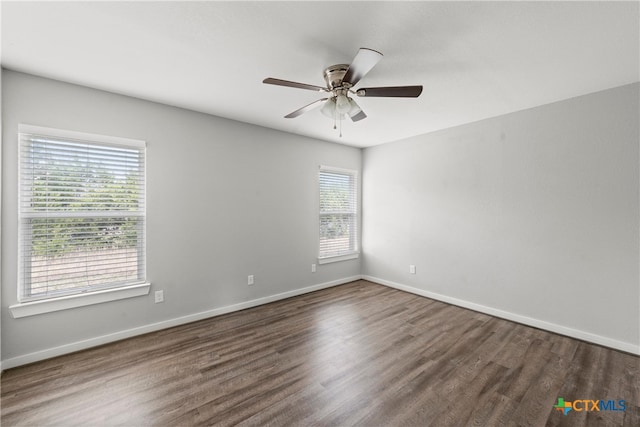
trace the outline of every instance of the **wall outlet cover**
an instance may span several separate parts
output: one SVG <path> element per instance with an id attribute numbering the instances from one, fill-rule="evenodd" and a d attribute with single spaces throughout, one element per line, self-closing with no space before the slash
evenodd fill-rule
<path id="1" fill-rule="evenodd" d="M 163 290 L 157 290 L 159 291 L 155 291 L 155 303 L 159 303 L 164 302 L 164 295 Z"/>

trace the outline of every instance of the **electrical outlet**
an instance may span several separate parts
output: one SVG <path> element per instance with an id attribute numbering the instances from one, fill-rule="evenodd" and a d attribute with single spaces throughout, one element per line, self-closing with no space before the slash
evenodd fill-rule
<path id="1" fill-rule="evenodd" d="M 409 268 L 409 273 L 412 274 L 416 274 L 416 266 L 414 265 L 410 265 Z"/>
<path id="2" fill-rule="evenodd" d="M 160 303 L 164 302 L 164 295 L 163 290 L 157 290 L 159 291 L 155 291 L 155 303 Z"/>
<path id="3" fill-rule="evenodd" d="M 311 272 L 314 273 L 316 272 L 316 264 L 311 264 Z"/>
<path id="4" fill-rule="evenodd" d="M 248 285 L 254 285 L 254 275 L 249 275 L 247 281 Z"/>

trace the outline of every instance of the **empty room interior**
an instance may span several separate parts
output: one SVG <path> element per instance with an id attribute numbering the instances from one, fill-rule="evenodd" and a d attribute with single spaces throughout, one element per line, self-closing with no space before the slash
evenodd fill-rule
<path id="1" fill-rule="evenodd" d="M 640 426 L 640 2 L 365 2 L 30 2 L 0 2 L 1 35 L 1 169 L 0 420 L 3 426 L 43 425 L 464 426 L 592 426 Z"/>

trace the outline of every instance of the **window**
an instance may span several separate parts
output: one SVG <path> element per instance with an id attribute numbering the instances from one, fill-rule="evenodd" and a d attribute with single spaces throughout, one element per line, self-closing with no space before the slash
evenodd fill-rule
<path id="1" fill-rule="evenodd" d="M 145 282 L 145 142 L 141 141 L 20 125 L 19 178 L 19 302 L 26 302 L 124 287 Z"/>
<path id="2" fill-rule="evenodd" d="M 320 196 L 319 223 L 319 262 L 322 263 L 354 258 L 358 257 L 357 246 L 357 171 L 339 169 L 321 166 L 319 173 L 319 192 Z"/>

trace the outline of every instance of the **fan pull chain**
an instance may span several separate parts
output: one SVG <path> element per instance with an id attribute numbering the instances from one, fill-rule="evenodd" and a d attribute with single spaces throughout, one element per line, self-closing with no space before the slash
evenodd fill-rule
<path id="1" fill-rule="evenodd" d="M 340 115 L 340 121 L 339 119 L 340 128 L 340 132 L 339 137 L 342 137 L 342 115 Z"/>

